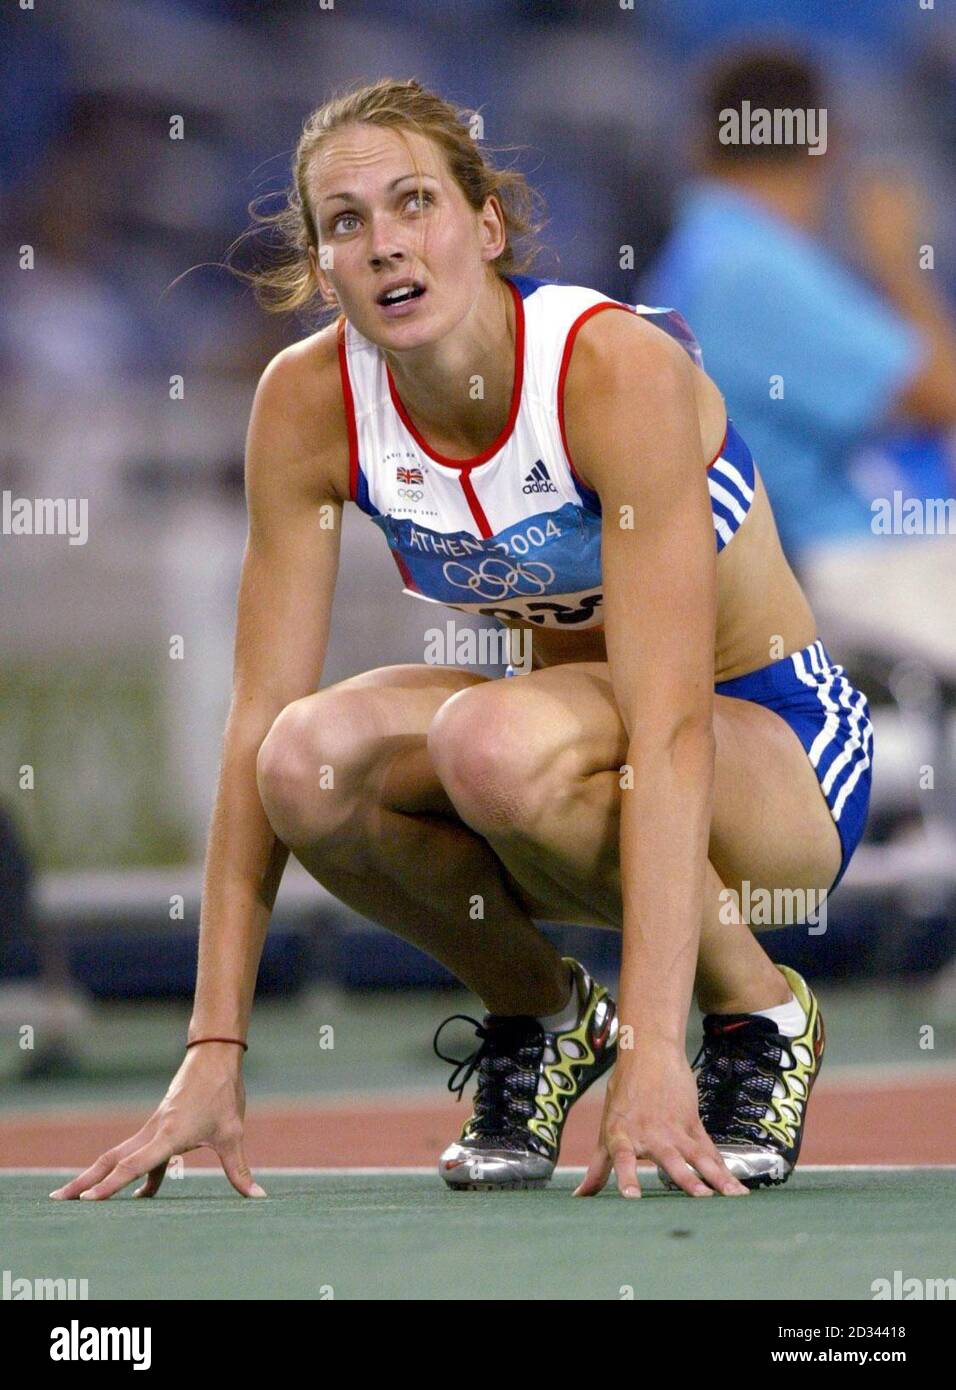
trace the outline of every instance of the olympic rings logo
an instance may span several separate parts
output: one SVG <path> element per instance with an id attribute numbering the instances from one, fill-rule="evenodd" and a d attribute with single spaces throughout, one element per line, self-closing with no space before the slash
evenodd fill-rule
<path id="1" fill-rule="evenodd" d="M 453 586 L 469 590 L 479 599 L 500 599 L 510 595 L 539 595 L 545 593 L 555 577 L 554 571 L 547 564 L 532 561 L 526 564 L 514 563 L 504 557 L 489 557 L 482 560 L 477 570 L 456 561 L 446 562 L 443 567 L 444 578 Z"/>
<path id="2" fill-rule="evenodd" d="M 400 487 L 398 490 L 398 496 L 412 501 L 420 501 L 424 494 L 423 489 L 416 489 Z"/>

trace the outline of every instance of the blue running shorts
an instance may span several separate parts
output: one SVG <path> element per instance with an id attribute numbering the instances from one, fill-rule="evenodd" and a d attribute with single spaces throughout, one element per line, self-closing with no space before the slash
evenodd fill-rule
<path id="1" fill-rule="evenodd" d="M 822 642 L 816 640 L 803 649 L 754 672 L 715 685 L 716 694 L 753 701 L 774 711 L 793 729 L 804 748 L 817 777 L 838 832 L 842 849 L 841 865 L 830 891 L 837 887 L 864 832 L 869 805 L 872 774 L 873 734 L 866 697 L 847 680 L 843 667 L 832 662 Z"/>
<path id="2" fill-rule="evenodd" d="M 803 649 L 753 672 L 715 685 L 715 694 L 753 701 L 774 711 L 793 729 L 805 750 L 815 772 L 839 834 L 842 852 L 840 869 L 829 891 L 837 887 L 863 834 L 868 813 L 872 775 L 873 733 L 866 697 L 847 680 L 843 667 L 832 662 L 822 642 L 816 640 Z M 515 668 L 509 664 L 505 676 L 517 676 Z"/>

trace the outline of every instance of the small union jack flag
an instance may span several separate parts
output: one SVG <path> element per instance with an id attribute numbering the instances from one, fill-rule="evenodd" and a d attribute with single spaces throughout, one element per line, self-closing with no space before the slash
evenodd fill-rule
<path id="1" fill-rule="evenodd" d="M 421 469 L 416 467 L 402 467 L 397 467 L 396 478 L 399 482 L 411 484 L 421 484 L 423 481 L 423 475 Z"/>

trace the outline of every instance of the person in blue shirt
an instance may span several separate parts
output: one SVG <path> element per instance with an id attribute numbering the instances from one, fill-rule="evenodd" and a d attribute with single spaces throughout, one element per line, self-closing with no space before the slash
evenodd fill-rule
<path id="1" fill-rule="evenodd" d="M 851 209 L 857 254 L 869 278 L 839 260 L 819 240 L 835 165 L 832 134 L 821 121 L 806 123 L 806 143 L 723 143 L 736 130 L 727 112 L 755 121 L 757 111 L 823 112 L 825 99 L 814 67 L 787 50 L 751 49 L 725 61 L 709 80 L 698 158 L 700 175 L 686 187 L 672 231 L 641 288 L 645 302 L 679 307 L 702 346 L 706 368 L 718 385 L 761 467 L 786 552 L 797 564 L 808 547 L 871 535 L 872 508 L 852 483 L 847 467 L 852 452 L 894 415 L 937 429 L 956 423 L 956 341 L 949 315 L 933 284 L 933 273 L 920 266 L 920 244 L 927 240 L 916 192 L 899 180 L 872 176 L 857 186 Z"/>

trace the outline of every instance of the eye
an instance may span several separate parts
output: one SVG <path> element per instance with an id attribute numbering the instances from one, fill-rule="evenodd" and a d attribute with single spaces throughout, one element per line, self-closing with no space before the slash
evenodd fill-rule
<path id="1" fill-rule="evenodd" d="M 357 216 L 353 213 L 349 212 L 345 212 L 337 215 L 333 220 L 331 224 L 331 231 L 335 234 L 342 232 L 347 233 L 354 230 L 358 220 Z M 342 227 L 342 223 L 350 223 L 354 225 Z"/>
<path id="2" fill-rule="evenodd" d="M 421 194 L 416 190 L 406 196 L 405 203 L 406 209 L 411 204 L 419 202 L 422 208 L 434 203 L 434 196 L 430 191 L 422 189 Z M 410 210 L 417 211 L 416 207 Z"/>

